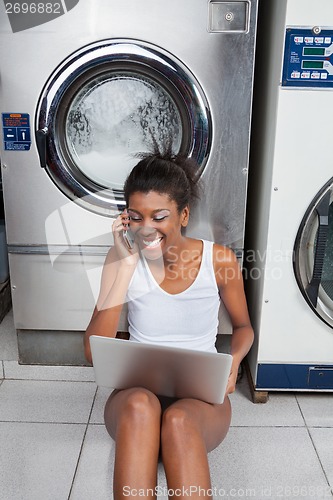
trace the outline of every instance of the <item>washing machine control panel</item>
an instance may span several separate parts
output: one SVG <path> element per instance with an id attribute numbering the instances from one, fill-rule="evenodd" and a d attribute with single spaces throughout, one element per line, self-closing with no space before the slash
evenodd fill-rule
<path id="1" fill-rule="evenodd" d="M 319 27 L 307 28 L 295 28 L 289 27 L 286 31 L 284 61 L 282 81 L 282 86 L 330 88 L 333 88 L 333 29 L 323 29 Z"/>

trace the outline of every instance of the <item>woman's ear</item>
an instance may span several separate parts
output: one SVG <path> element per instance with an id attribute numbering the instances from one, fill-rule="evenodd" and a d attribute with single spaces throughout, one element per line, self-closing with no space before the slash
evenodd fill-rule
<path id="1" fill-rule="evenodd" d="M 182 227 L 186 227 L 188 225 L 189 219 L 190 211 L 188 206 L 186 206 L 183 210 L 181 216 L 181 223 Z"/>

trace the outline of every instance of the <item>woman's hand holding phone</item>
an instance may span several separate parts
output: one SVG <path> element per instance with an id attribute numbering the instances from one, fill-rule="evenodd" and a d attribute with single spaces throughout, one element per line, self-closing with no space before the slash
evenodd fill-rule
<path id="1" fill-rule="evenodd" d="M 114 242 L 120 261 L 120 265 L 131 266 L 131 265 L 136 266 L 137 262 L 139 258 L 139 249 L 137 244 L 130 238 L 128 234 L 129 226 L 129 216 L 125 208 L 124 212 L 117 217 L 112 226 L 112 230 L 114 238 Z"/>

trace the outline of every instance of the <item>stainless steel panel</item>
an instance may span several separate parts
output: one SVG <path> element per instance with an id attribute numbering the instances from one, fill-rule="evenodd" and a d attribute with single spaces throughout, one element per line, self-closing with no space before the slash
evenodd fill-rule
<path id="1" fill-rule="evenodd" d="M 101 271 L 106 255 L 84 255 L 52 254 L 52 261 L 45 248 L 44 253 L 10 253 L 9 258 L 11 273 L 12 298 L 14 313 L 14 321 L 16 329 L 57 330 L 75 330 L 80 331 L 85 330 L 89 322 L 98 295 Z M 127 332 L 126 307 L 118 329 Z"/>
<path id="2" fill-rule="evenodd" d="M 43 330 L 17 330 L 19 361 L 20 364 L 63 365 L 71 365 L 78 366 L 88 365 L 84 355 L 83 332 L 60 330 L 55 331 Z"/>

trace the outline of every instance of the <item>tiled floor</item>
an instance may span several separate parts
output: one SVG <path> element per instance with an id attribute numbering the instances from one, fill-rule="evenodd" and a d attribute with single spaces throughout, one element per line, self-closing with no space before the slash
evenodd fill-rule
<path id="1" fill-rule="evenodd" d="M 0 500 L 108 500 L 112 498 L 112 475 L 114 456 L 114 444 L 103 426 L 103 406 L 108 393 L 104 390 L 97 390 L 93 378 L 92 368 L 41 367 L 21 366 L 17 363 L 17 348 L 12 317 L 10 312 L 0 325 L 0 372 Z M 241 498 L 272 499 L 295 498 L 306 499 L 333 498 L 333 396 L 329 394 L 308 394 L 272 393 L 267 404 L 255 405 L 251 402 L 247 381 L 243 379 L 231 397 L 233 411 L 232 424 L 226 440 L 209 455 L 214 498 Z M 166 485 L 163 467 L 159 467 L 159 498 L 166 498 Z"/>

